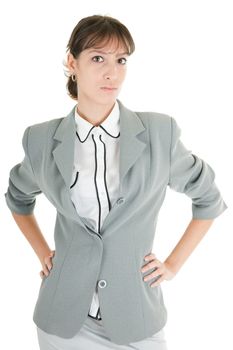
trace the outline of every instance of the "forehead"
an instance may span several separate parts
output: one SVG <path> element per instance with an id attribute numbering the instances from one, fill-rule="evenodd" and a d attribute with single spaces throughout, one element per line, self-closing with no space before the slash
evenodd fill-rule
<path id="1" fill-rule="evenodd" d="M 127 49 L 123 43 L 115 39 L 113 39 L 109 42 L 105 43 L 100 43 L 96 44 L 89 48 L 85 50 L 87 54 L 95 52 L 101 53 L 109 55 L 114 54 L 128 54 L 128 50 Z"/>

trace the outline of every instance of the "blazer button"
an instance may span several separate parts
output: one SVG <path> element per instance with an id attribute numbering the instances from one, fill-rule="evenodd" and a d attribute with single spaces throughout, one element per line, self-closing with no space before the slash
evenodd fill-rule
<path id="1" fill-rule="evenodd" d="M 107 284 L 105 280 L 101 280 L 98 282 L 98 286 L 101 288 L 105 288 Z"/>
<path id="2" fill-rule="evenodd" d="M 117 200 L 117 204 L 121 204 L 126 200 L 122 197 L 121 197 Z"/>

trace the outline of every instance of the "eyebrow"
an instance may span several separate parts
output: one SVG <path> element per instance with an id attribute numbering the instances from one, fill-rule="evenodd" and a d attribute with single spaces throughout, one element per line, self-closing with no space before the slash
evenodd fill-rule
<path id="1" fill-rule="evenodd" d="M 93 52 L 105 54 L 107 55 L 109 53 L 99 50 L 92 50 L 88 52 L 91 53 Z M 129 55 L 128 52 L 123 52 L 118 54 L 116 55 L 118 56 L 126 54 Z"/>

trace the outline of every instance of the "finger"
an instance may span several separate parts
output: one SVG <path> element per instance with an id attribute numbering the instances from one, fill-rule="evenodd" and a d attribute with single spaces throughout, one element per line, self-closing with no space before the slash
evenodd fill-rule
<path id="1" fill-rule="evenodd" d="M 144 276 L 143 280 L 146 281 L 147 281 L 158 276 L 158 275 L 162 275 L 164 273 L 162 272 L 157 272 L 158 270 L 157 268 L 156 271 L 150 272 L 152 273 L 145 275 L 147 276 Z"/>
<path id="2" fill-rule="evenodd" d="M 155 258 L 155 254 L 154 253 L 150 253 L 150 254 L 145 256 L 144 260 L 147 261 L 151 259 Z"/>
<path id="3" fill-rule="evenodd" d="M 45 263 L 47 263 L 51 261 L 52 261 L 52 260 L 54 256 L 49 256 L 51 255 L 47 256 L 44 258 Z"/>
<path id="4" fill-rule="evenodd" d="M 151 274 L 154 276 L 157 276 L 164 273 L 165 271 L 164 267 L 162 266 L 158 267 L 157 266 Z"/>
<path id="5" fill-rule="evenodd" d="M 161 275 L 161 278 L 160 276 L 158 280 L 155 281 L 157 282 L 154 282 L 151 284 L 150 285 L 151 288 L 153 288 L 159 285 L 159 283 L 160 285 L 162 281 L 163 283 L 164 279 Z"/>
<path id="6" fill-rule="evenodd" d="M 160 266 L 159 262 L 155 261 L 157 260 L 153 260 L 151 261 L 145 265 L 144 265 L 142 269 L 143 271 L 143 272 L 152 268 L 159 268 Z"/>
<path id="7" fill-rule="evenodd" d="M 51 270 L 53 266 L 53 263 L 52 256 L 49 260 L 49 261 L 47 265 L 49 269 L 50 270 Z"/>
<path id="8" fill-rule="evenodd" d="M 47 276 L 48 276 L 50 271 L 47 266 L 46 263 L 43 267 L 43 273 Z"/>
<path id="9" fill-rule="evenodd" d="M 51 262 L 47 264 L 47 268 L 48 266 L 49 272 L 51 270 L 53 266 Z"/>
<path id="10" fill-rule="evenodd" d="M 52 261 L 52 257 L 48 257 L 46 258 L 45 259 L 45 265 L 48 269 L 50 271 L 52 269 L 53 265 Z"/>

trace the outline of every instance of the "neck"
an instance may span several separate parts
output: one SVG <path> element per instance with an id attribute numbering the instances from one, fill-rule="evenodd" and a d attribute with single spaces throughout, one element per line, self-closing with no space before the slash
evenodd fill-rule
<path id="1" fill-rule="evenodd" d="M 89 103 L 91 102 L 85 103 L 82 99 L 78 98 L 77 112 L 82 118 L 86 120 L 93 125 L 97 126 L 103 122 L 108 116 L 111 112 L 115 105 L 116 101 L 111 103 L 112 104 L 105 104 Z"/>

